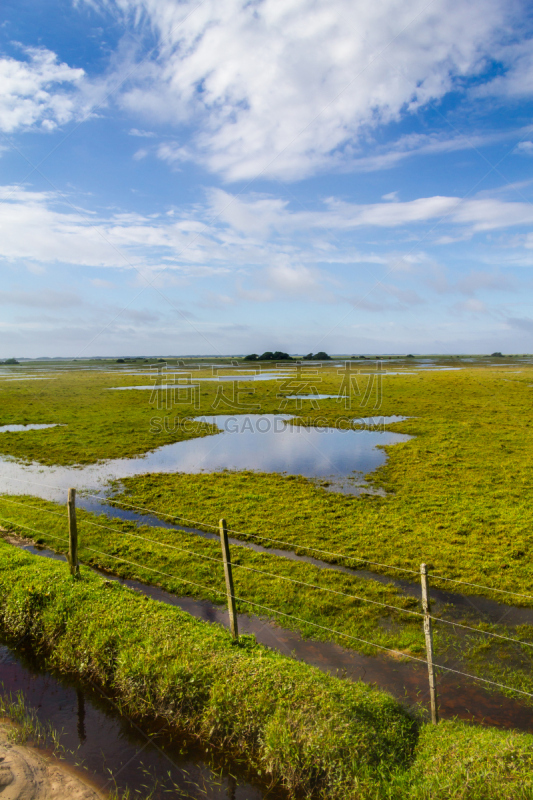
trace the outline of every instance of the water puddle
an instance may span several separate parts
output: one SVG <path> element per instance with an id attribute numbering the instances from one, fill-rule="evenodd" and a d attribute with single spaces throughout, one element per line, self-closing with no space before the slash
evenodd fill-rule
<path id="1" fill-rule="evenodd" d="M 384 464 L 387 456 L 383 446 L 409 441 L 410 436 L 381 430 L 306 427 L 290 424 L 288 415 L 219 415 L 179 421 L 188 433 L 195 433 L 202 424 L 216 425 L 222 432 L 201 438 L 194 438 L 161 447 L 143 456 L 126 459 L 117 459 L 81 467 L 46 467 L 38 463 L 24 464 L 6 456 L 0 460 L 0 485 L 5 493 L 21 493 L 21 484 L 31 484 L 31 494 L 63 503 L 66 489 L 72 486 L 94 492 L 101 491 L 109 481 L 145 473 L 172 472 L 198 473 L 226 470 L 253 470 L 304 475 L 309 478 L 327 478 L 333 487 L 337 479 L 343 491 L 353 477 L 360 485 L 353 484 L 353 493 L 359 493 L 363 476 Z"/>
<path id="2" fill-rule="evenodd" d="M 53 424 L 38 424 L 16 425 L 18 424 L 0 426 L 0 433 L 11 432 L 22 432 L 32 430 L 38 430 L 50 428 L 55 427 L 59 425 L 57 422 Z"/>
<path id="3" fill-rule="evenodd" d="M 194 375 L 194 380 L 203 382 L 238 381 L 248 382 L 249 381 L 266 381 L 271 380 L 284 381 L 292 377 L 288 374 L 277 372 L 275 373 L 249 374 L 227 375 L 215 375 L 200 377 Z M 158 387 L 165 388 L 179 386 L 189 386 L 189 384 L 179 384 L 179 379 L 186 375 L 190 377 L 192 372 L 180 373 L 173 373 L 166 371 L 162 376 L 165 382 L 159 383 L 159 378 L 152 373 L 127 373 L 130 375 L 137 375 L 144 378 L 151 376 L 154 382 L 150 385 L 138 386 L 114 387 L 110 387 L 109 390 L 125 389 L 152 389 Z M 168 381 L 172 376 L 177 376 L 178 381 L 174 383 Z"/>
<path id="4" fill-rule="evenodd" d="M 157 800 L 169 797 L 192 798 L 200 800 L 261 800 L 266 795 L 275 798 L 266 788 L 249 783 L 236 765 L 211 768 L 204 752 L 181 739 L 171 739 L 168 735 L 130 721 L 118 712 L 112 700 L 101 690 L 43 670 L 31 652 L 16 651 L 4 644 L 0 644 L 0 668 L 4 694 L 22 692 L 27 705 L 36 709 L 38 718 L 43 723 L 50 722 L 62 735 L 60 740 L 65 750 L 64 761 L 72 767 L 81 761 L 86 768 L 74 771 L 105 793 L 117 788 L 121 795 L 131 791 L 131 799 L 150 797 Z M 148 793 L 156 785 L 154 795 Z"/>
<path id="5" fill-rule="evenodd" d="M 48 380 L 55 379 L 55 377 L 33 376 L 21 376 L 16 378 L 3 378 L 3 382 L 19 381 L 34 380 Z"/>
<path id="6" fill-rule="evenodd" d="M 150 385 L 127 386 L 121 387 L 109 387 L 108 391 L 144 390 L 167 390 L 171 389 L 178 392 L 180 389 L 187 390 L 194 388 L 198 388 L 198 384 L 181 383 L 161 384 L 154 383 Z"/>

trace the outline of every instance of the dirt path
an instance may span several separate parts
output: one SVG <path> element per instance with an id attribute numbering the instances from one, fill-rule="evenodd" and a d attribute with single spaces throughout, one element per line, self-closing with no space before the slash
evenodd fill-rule
<path id="1" fill-rule="evenodd" d="M 103 795 L 91 787 L 77 776 L 65 765 L 60 764 L 53 759 L 46 758 L 31 748 L 9 742 L 9 725 L 0 723 L 0 795 L 3 800 L 103 800 Z"/>

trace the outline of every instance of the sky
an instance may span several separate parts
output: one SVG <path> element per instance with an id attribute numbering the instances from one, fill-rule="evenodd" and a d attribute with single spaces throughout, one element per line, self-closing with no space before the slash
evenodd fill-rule
<path id="1" fill-rule="evenodd" d="M 280 350 L 292 353 L 533 353 L 533 6 L 514 0 L 432 0 L 55 0 L 3 0 L 0 29 L 0 357 L 232 354 Z"/>

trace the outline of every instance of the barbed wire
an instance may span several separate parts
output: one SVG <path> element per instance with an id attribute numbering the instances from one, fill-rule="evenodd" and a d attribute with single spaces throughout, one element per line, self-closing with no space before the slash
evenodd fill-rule
<path id="1" fill-rule="evenodd" d="M 40 507 L 32 505 L 28 503 L 19 503 L 13 500 L 2 497 L 2 502 L 6 502 L 26 508 L 30 508 L 39 511 L 43 511 L 62 518 L 65 519 L 65 515 L 63 511 L 62 513 L 53 511 L 44 507 Z"/>
<path id="2" fill-rule="evenodd" d="M 47 488 L 52 488 L 57 490 L 62 491 L 68 492 L 68 488 L 61 487 L 53 485 L 46 484 L 42 482 L 33 481 L 20 479 L 15 478 L 10 476 L 8 480 L 31 485 L 43 486 Z"/>
<path id="3" fill-rule="evenodd" d="M 348 598 L 375 605 L 402 613 L 423 617 L 423 613 L 355 595 L 292 578 L 245 565 L 232 562 L 232 566 L 285 581 Z M 197 557 L 223 564 L 223 559 L 215 558 L 206 554 L 200 553 L 165 542 L 163 542 L 109 526 L 99 524 L 90 520 L 82 519 L 81 523 L 127 536 L 168 548 Z M 526 642 L 518 639 L 467 625 L 441 617 L 430 616 L 436 622 L 440 622 L 477 633 L 508 641 L 528 647 L 533 647 L 533 643 Z M 40 511 L 44 511 L 53 515 L 63 517 L 64 515 L 58 512 L 24 503 L 18 503 L 14 500 L 3 498 L 9 503 L 23 507 L 27 507 Z M 69 541 L 46 533 L 41 534 L 65 542 Z"/>
<path id="4" fill-rule="evenodd" d="M 288 542 L 271 537 L 239 531 L 228 527 L 228 532 L 244 537 L 249 537 L 284 545 L 292 549 L 292 553 L 296 549 L 302 549 L 350 561 L 354 561 L 380 567 L 418 575 L 420 571 L 409 568 L 401 567 L 394 565 L 386 564 L 361 557 L 339 553 L 293 542 Z M 435 580 L 441 580 L 498 593 L 520 597 L 526 599 L 533 600 L 533 595 L 465 581 L 451 578 L 431 572 L 430 577 Z M 160 515 L 185 521 L 197 525 L 218 529 L 216 525 L 201 521 L 197 521 L 178 515 L 146 508 L 111 498 L 107 502 L 115 503 L 146 512 L 155 516 Z M 18 479 L 12 479 L 18 482 L 45 486 L 63 491 L 68 491 L 62 487 L 52 486 L 34 481 L 22 481 Z M 101 502 L 106 499 L 90 493 L 85 493 L 84 496 L 95 498 Z M 52 513 L 57 513 L 46 509 L 42 509 Z M 332 564 L 333 568 L 341 565 Z"/>
<path id="5" fill-rule="evenodd" d="M 418 570 L 385 564 L 360 557 L 338 553 L 292 542 L 288 542 L 274 538 L 246 532 L 238 531 L 234 529 L 228 528 L 228 532 L 237 534 L 244 537 L 251 537 L 273 542 L 277 544 L 283 544 L 291 548 L 295 548 L 308 550 L 349 560 L 363 562 L 378 566 L 416 574 L 419 574 Z M 218 530 L 219 526 L 203 521 L 192 520 L 181 515 L 171 514 L 167 512 L 153 510 L 113 498 L 109 498 L 108 503 L 115 503 L 139 510 L 155 516 L 164 516 L 189 522 L 192 524 L 208 527 Z M 99 499 L 96 495 L 89 494 L 88 496 Z"/>
<path id="6" fill-rule="evenodd" d="M 199 525 L 218 529 L 218 525 L 214 525 L 210 523 L 190 519 L 182 516 L 161 511 L 157 511 L 153 510 L 123 501 L 118 500 L 112 497 L 110 498 L 103 498 L 93 494 L 88 493 L 84 493 L 84 496 L 91 497 L 100 501 L 101 503 L 104 499 L 108 504 L 117 504 L 122 505 L 142 511 L 144 511 L 155 516 L 164 516 L 189 522 L 194 525 Z"/>
<path id="7" fill-rule="evenodd" d="M 358 600 L 400 612 L 424 617 L 424 615 L 420 612 L 395 606 L 392 605 L 332 589 L 278 574 L 241 564 L 231 561 L 232 567 L 253 572 L 300 585 L 321 590 L 330 593 L 352 599 Z M 148 542 L 160 546 L 164 546 L 191 555 L 213 561 L 220 564 L 224 563 L 223 559 L 217 558 L 183 548 L 164 542 L 106 526 L 87 520 L 81 522 L 103 529 L 108 530 Z"/>
<path id="8" fill-rule="evenodd" d="M 430 577 L 435 580 L 442 580 L 456 583 L 473 587 L 485 589 L 491 591 L 517 596 L 533 600 L 533 596 L 521 593 L 489 586 L 466 582 L 458 579 L 454 579 L 439 575 L 432 572 Z"/>
<path id="9" fill-rule="evenodd" d="M 428 665 L 426 660 L 401 651 L 386 647 L 370 641 L 310 621 L 296 616 L 234 595 L 234 599 L 239 602 L 256 607 L 268 612 L 273 613 L 339 636 L 363 643 L 376 648 Z M 225 595 L 225 592 L 150 567 L 107 553 L 83 545 L 81 549 L 87 550 L 105 558 L 111 558 L 118 561 L 165 576 L 174 580 L 194 586 L 219 595 Z M 439 664 L 434 663 L 435 668 L 440 669 L 460 675 L 469 679 L 485 683 L 533 698 L 532 693 L 512 687 Z M 21 524 L 0 517 L 0 519 L 45 536 L 49 536 L 64 542 L 68 541 Z"/>
<path id="10" fill-rule="evenodd" d="M 464 624 L 431 615 L 429 615 L 431 619 L 437 622 L 442 622 L 452 626 L 456 626 L 475 632 L 475 633 L 482 634 L 510 641 L 524 646 L 533 647 L 533 643 L 527 642 L 503 635 L 494 632 L 472 627 Z"/>
<path id="11" fill-rule="evenodd" d="M 533 697 L 533 694 L 528 692 L 493 681 L 448 667 L 434 663 L 434 667 L 458 674 L 468 678 L 490 684 L 507 690 L 525 695 L 529 697 Z"/>
<path id="12" fill-rule="evenodd" d="M 18 522 L 15 522 L 6 518 L 0 517 L 0 520 L 7 522 L 12 525 L 26 529 L 32 531 L 41 535 L 49 537 L 69 544 L 69 540 L 58 537 L 51 534 L 45 533 L 36 529 L 24 525 Z"/>
<path id="13" fill-rule="evenodd" d="M 224 596 L 227 594 L 220 590 L 210 587 L 167 573 L 155 569 L 144 565 L 139 564 L 117 556 L 90 548 L 86 545 L 82 545 L 81 549 L 90 551 L 104 557 L 108 557 L 128 564 L 143 569 L 162 575 L 181 582 L 196 586 L 197 588 L 201 588 L 209 592 L 213 592 Z"/>

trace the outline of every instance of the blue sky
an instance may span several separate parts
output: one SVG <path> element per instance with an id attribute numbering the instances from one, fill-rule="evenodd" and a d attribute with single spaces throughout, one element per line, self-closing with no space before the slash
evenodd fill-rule
<path id="1" fill-rule="evenodd" d="M 0 308 L 0 357 L 165 354 L 232 354 L 280 349 L 292 352 L 380 353 L 533 352 L 533 62 L 531 5 L 519 2 L 444 0 L 382 0 L 370 4 L 359 0 L 47 0 L 7 0 L 0 25 Z"/>

